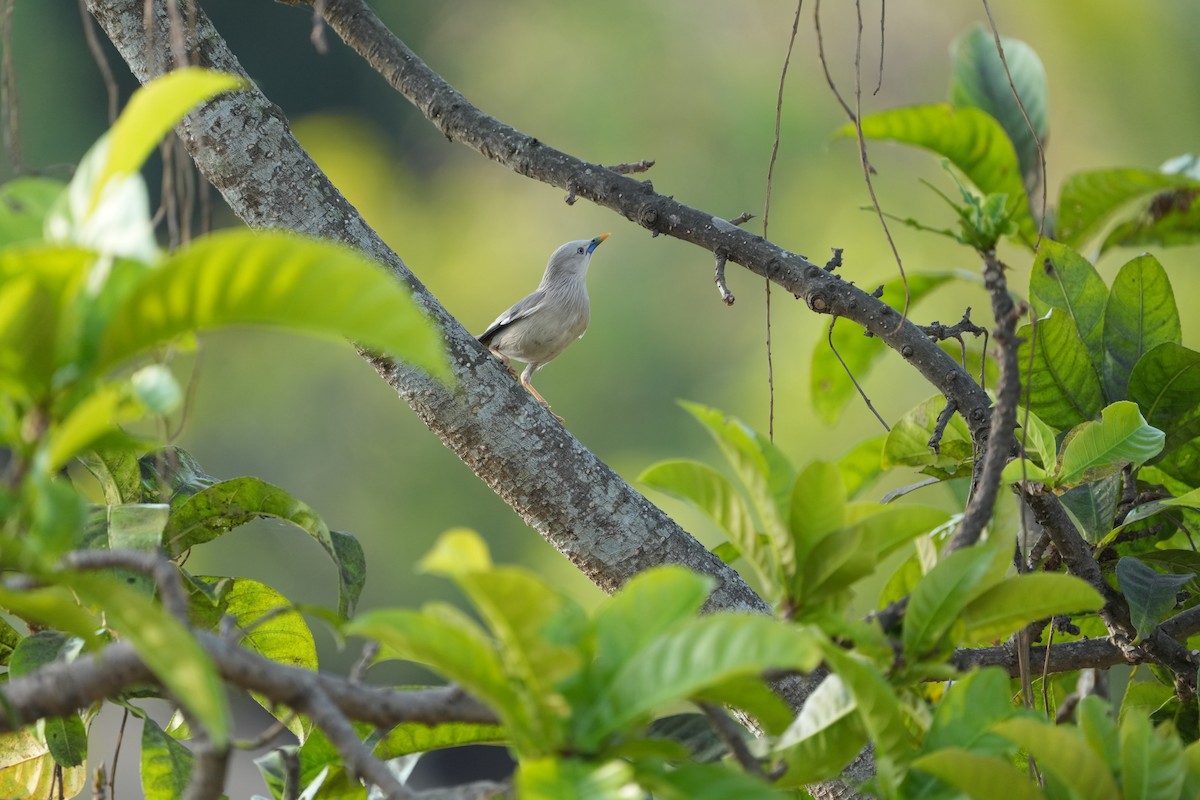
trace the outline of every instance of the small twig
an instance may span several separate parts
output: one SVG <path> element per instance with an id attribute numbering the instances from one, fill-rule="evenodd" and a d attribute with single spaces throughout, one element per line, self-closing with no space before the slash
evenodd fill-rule
<path id="1" fill-rule="evenodd" d="M 78 0 L 78 4 L 81 15 L 85 42 L 100 74 L 105 87 L 108 104 L 108 119 L 110 126 L 115 122 L 119 109 L 119 89 L 112 69 L 99 39 L 95 31 L 95 23 L 92 17 L 87 11 L 86 0 Z"/>
<path id="2" fill-rule="evenodd" d="M 856 379 L 849 367 L 841 356 L 833 342 L 833 329 L 839 317 L 834 316 L 829 327 L 827 338 L 829 346 L 868 408 L 878 420 L 885 430 L 890 431 L 890 427 L 881 415 L 875 408 L 872 402 Z"/>
<path id="3" fill-rule="evenodd" d="M 289 730 L 288 726 L 299 716 L 293 711 L 282 719 L 277 719 L 254 738 L 247 740 L 240 740 L 234 743 L 234 747 L 240 750 L 258 750 L 268 745 L 272 739 Z"/>
<path id="4" fill-rule="evenodd" d="M 827 272 L 832 273 L 843 265 L 843 256 L 844 248 L 835 247 L 830 249 L 832 250 L 832 256 L 826 263 L 823 268 Z"/>
<path id="5" fill-rule="evenodd" d="M 735 226 L 740 226 L 754 218 L 754 215 L 748 212 L 742 212 L 742 213 L 728 221 Z"/>
<path id="6" fill-rule="evenodd" d="M 761 761 L 750 750 L 742 734 L 744 729 L 720 706 L 712 703 L 698 703 L 699 708 L 708 719 L 719 737 L 745 772 L 761 778 L 766 778 Z"/>
<path id="7" fill-rule="evenodd" d="M 284 785 L 282 795 L 284 800 L 298 800 L 301 790 L 300 782 L 301 776 L 299 754 L 298 750 L 284 748 L 279 751 L 284 765 Z"/>
<path id="8" fill-rule="evenodd" d="M 360 657 L 351 668 L 348 675 L 348 680 L 354 683 L 361 683 L 365 677 L 367 671 L 374 661 L 380 650 L 380 645 L 378 641 L 370 640 L 364 644 Z"/>
<path id="9" fill-rule="evenodd" d="M 733 305 L 735 301 L 735 297 L 729 290 L 726 280 L 725 269 L 727 260 L 724 254 L 718 252 L 715 256 L 715 281 L 722 301 L 727 305 Z"/>
<path id="10" fill-rule="evenodd" d="M 341 756 L 354 775 L 379 788 L 387 800 L 400 800 L 415 797 L 396 777 L 382 760 L 376 757 L 358 736 L 350 722 L 324 692 L 316 690 L 298 699 L 297 707 L 318 726 Z"/>
<path id="11" fill-rule="evenodd" d="M 616 164 L 606 166 L 605 168 L 615 173 L 624 175 L 645 172 L 649 170 L 656 164 L 656 160 L 640 160 L 640 161 Z"/>
<path id="12" fill-rule="evenodd" d="M 946 428 L 957 409 L 956 403 L 951 399 L 947 399 L 945 406 L 937 418 L 933 432 L 927 443 L 936 455 L 940 455 L 940 443 L 944 435 Z"/>
<path id="13" fill-rule="evenodd" d="M 126 727 L 130 714 L 129 708 L 124 708 L 122 717 L 115 743 L 111 766 L 111 770 L 108 781 L 108 793 L 110 797 L 116 798 L 115 788 L 115 784 L 120 753 Z"/>
<path id="14" fill-rule="evenodd" d="M 61 560 L 62 567 L 71 570 L 127 569 L 147 575 L 155 582 L 165 609 L 186 625 L 190 625 L 187 609 L 187 597 L 177 567 L 162 554 L 132 550 L 84 550 L 68 552 Z"/>

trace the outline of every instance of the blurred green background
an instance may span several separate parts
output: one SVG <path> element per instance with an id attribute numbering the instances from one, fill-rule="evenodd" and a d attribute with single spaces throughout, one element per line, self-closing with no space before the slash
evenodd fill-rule
<path id="1" fill-rule="evenodd" d="M 712 284 L 712 258 L 693 247 L 659 237 L 584 201 L 567 206 L 562 191 L 521 177 L 442 137 L 329 31 L 330 53 L 320 56 L 310 42 L 311 12 L 262 0 L 203 0 L 202 5 L 265 94 L 282 107 L 317 162 L 443 304 L 475 333 L 536 284 L 549 254 L 561 242 L 613 231 L 591 264 L 592 324 L 587 336 L 540 373 L 536 384 L 575 435 L 629 480 L 659 458 L 716 456 L 705 435 L 674 403 L 679 397 L 716 406 L 765 431 L 769 420 L 763 282 L 731 264 L 728 282 L 738 302 L 725 308 Z M 427 2 L 376 0 L 372 5 L 400 37 L 482 109 L 554 146 L 596 163 L 657 160 L 648 177 L 659 191 L 717 215 L 757 214 L 748 227 L 759 233 L 779 78 L 795 5 L 762 0 L 565 3 L 542 0 Z M 526 562 L 591 603 L 600 595 L 444 448 L 349 347 L 275 332 L 236 330 L 207 337 L 198 359 L 178 362 L 195 387 L 181 443 L 216 477 L 254 474 L 288 489 L 320 511 L 331 526 L 357 534 L 368 553 L 368 582 L 361 607 L 404 605 L 451 594 L 441 582 L 415 574 L 412 563 L 450 526 L 470 526 L 486 535 L 498 560 Z M 1124 165 L 1150 167 L 1200 146 L 1200 3 L 1166 1 L 1137 7 L 1090 0 L 997 0 L 992 7 L 1003 34 L 1030 42 L 1046 64 L 1050 89 L 1049 187 L 1052 203 L 1062 178 L 1078 169 Z M 867 198 L 854 142 L 830 136 L 845 120 L 818 63 L 811 4 L 806 4 L 787 82 L 770 220 L 771 239 L 822 263 L 832 247 L 846 247 L 843 276 L 867 288 L 893 277 L 897 268 Z M 15 5 L 12 53 L 17 78 L 24 163 L 62 177 L 107 125 L 103 84 L 84 45 L 79 10 L 70 0 L 39 0 Z M 879 3 L 864 3 L 863 111 L 946 99 L 951 40 L 985 15 L 981 4 L 928 1 L 888 5 L 882 90 L 873 96 L 879 57 Z M 858 402 L 831 428 L 810 413 L 809 361 L 828 324 L 777 288 L 772 296 L 776 440 L 797 463 L 838 456 L 880 427 Z M 298 600 L 332 605 L 336 588 L 333 568 L 306 535 L 282 526 L 261 523 L 195 552 L 189 570 L 254 577 Z M 884 210 L 948 228 L 950 212 L 917 178 L 954 190 L 934 157 L 877 142 L 870 147 Z M 892 226 L 907 271 L 979 270 L 973 255 L 948 241 Z M 843 94 L 853 93 L 854 5 L 827 2 L 823 19 L 826 53 Z M 884 418 L 894 419 L 933 391 L 900 365 L 888 363 L 865 384 Z M 1158 252 L 1174 280 L 1187 343 L 1196 348 L 1196 247 Z M 969 304 L 984 325 L 987 300 L 979 287 L 963 282 L 913 309 L 917 322 L 956 321 Z M 704 521 L 676 504 L 653 497 L 710 545 L 720 541 Z M 1030 256 L 1010 249 L 1011 285 L 1024 289 Z M 1107 279 L 1134 253 L 1116 251 L 1100 262 Z M 126 98 L 133 84 L 123 63 L 108 51 Z M 918 499 L 937 503 L 949 496 L 935 488 Z M 238 224 L 222 209 L 218 223 Z"/>

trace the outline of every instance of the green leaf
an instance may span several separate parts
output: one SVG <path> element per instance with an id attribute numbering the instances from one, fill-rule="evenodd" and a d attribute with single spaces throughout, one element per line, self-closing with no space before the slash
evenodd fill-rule
<path id="1" fill-rule="evenodd" d="M 1181 344 L 1180 318 L 1170 281 L 1162 267 L 1152 255 L 1144 254 L 1125 264 L 1115 278 L 1105 311 L 1104 324 L 1104 383 L 1110 399 L 1122 399 L 1127 396 L 1129 380 L 1135 366 L 1145 353 L 1162 343 Z"/>
<path id="2" fill-rule="evenodd" d="M 821 660 L 821 642 L 814 633 L 762 616 L 718 612 L 704 617 L 688 620 L 661 634 L 625 661 L 609 680 L 591 685 L 592 706 L 588 708 L 575 708 L 576 744 L 585 750 L 594 749 L 611 733 L 673 702 L 685 699 L 708 687 L 739 675 L 754 674 L 773 668 L 806 671 L 813 669 Z"/>
<path id="3" fill-rule="evenodd" d="M 360 549 L 346 541 L 348 534 L 339 535 L 337 543 L 325 522 L 312 508 L 281 488 L 254 477 L 241 477 L 217 483 L 188 496 L 175 508 L 164 536 L 164 546 L 169 555 L 176 556 L 197 545 L 215 539 L 256 518 L 273 518 L 288 522 L 306 532 L 316 541 L 339 568 L 339 614 L 346 618 L 352 614 L 365 578 L 365 565 Z"/>
<path id="4" fill-rule="evenodd" d="M 1028 386 L 1029 407 L 1048 425 L 1060 430 L 1066 430 L 1081 422 L 1093 419 L 1105 403 L 1100 381 L 1089 352 L 1071 318 L 1065 313 L 1055 310 L 1037 322 L 1036 327 L 1028 325 L 1022 327 L 1017 334 L 1022 341 L 1018 349 L 1018 359 L 1021 366 L 1023 386 Z M 1031 346 L 1034 350 L 1032 361 L 1029 354 Z"/>
<path id="5" fill-rule="evenodd" d="M 82 765 L 86 762 L 88 738 L 82 717 L 78 713 L 64 717 L 39 719 L 38 728 L 45 739 L 50 753 L 57 764 L 63 767 L 73 767 Z"/>
<path id="6" fill-rule="evenodd" d="M 951 92 L 951 100 L 957 107 L 970 106 L 985 111 L 999 122 L 1013 144 L 1026 186 L 1036 186 L 1040 179 L 1038 141 L 1045 142 L 1048 132 L 1048 92 L 1045 70 L 1035 51 L 1025 42 L 1007 37 L 999 37 L 1005 59 L 1001 60 L 994 37 L 982 24 L 977 23 L 956 38 L 951 47 L 954 77 Z M 1022 100 L 1020 106 L 1013 95 L 1013 86 Z"/>
<path id="7" fill-rule="evenodd" d="M 807 699 L 794 722 L 776 743 L 774 755 L 783 759 L 787 766 L 787 771 L 777 784 L 783 787 L 796 787 L 836 777 L 847 764 L 860 752 L 867 742 L 854 695 L 839 676 L 830 673 L 818 686 Z"/>
<path id="8" fill-rule="evenodd" d="M 742 494 L 725 476 L 703 463 L 689 460 L 670 460 L 652 465 L 639 476 L 638 480 L 652 488 L 690 503 L 711 518 L 756 571 L 764 586 L 772 586 L 773 568 L 769 548 L 759 536 L 750 510 Z"/>
<path id="9" fill-rule="evenodd" d="M 0 187 L 0 248 L 17 243 L 43 240 L 46 216 L 66 188 L 66 184 L 58 180 L 39 177 L 22 177 L 9 181 Z"/>
<path id="10" fill-rule="evenodd" d="M 508 734 L 501 725 L 475 723 L 445 722 L 430 724 L 415 722 L 398 724 L 387 732 L 372 751 L 376 757 L 385 760 L 442 748 L 462 746 L 472 744 L 496 744 L 505 742 Z M 404 690 L 397 690 L 402 699 Z"/>
<path id="11" fill-rule="evenodd" d="M 623 664 L 673 628 L 694 617 L 702 607 L 713 587 L 713 580 L 676 564 L 649 569 L 632 577 L 623 587 L 600 604 L 594 615 L 592 624 L 596 639 L 594 660 L 588 668 L 591 681 L 608 681 Z M 654 614 L 647 614 L 645 609 L 654 609 Z"/>
<path id="12" fill-rule="evenodd" d="M 1109 294 L 1104 282 L 1091 263 L 1070 248 L 1050 240 L 1045 240 L 1040 247 L 1031 270 L 1029 291 L 1031 302 L 1038 316 L 1045 316 L 1052 309 L 1062 312 L 1069 317 L 1087 349 L 1093 365 L 1099 372 L 1103 365 L 1103 325 Z"/>
<path id="13" fill-rule="evenodd" d="M 959 550 L 939 562 L 917 585 L 912 594 L 906 611 L 902 637 L 905 656 L 910 663 L 915 663 L 937 647 L 942 638 L 959 619 L 964 608 L 989 587 L 983 583 L 988 578 L 996 555 L 989 548 L 973 547 Z"/>
<path id="14" fill-rule="evenodd" d="M 567 758 L 547 757 L 521 760 L 513 781 L 517 796 L 525 800 L 610 800 L 627 797 L 642 797 L 634 784 L 632 767 L 626 762 L 617 760 L 598 763 Z"/>
<path id="15" fill-rule="evenodd" d="M 240 641 L 243 646 L 275 662 L 315 671 L 318 666 L 317 650 L 311 630 L 301 614 L 293 608 L 290 600 L 267 585 L 248 579 L 230 579 L 208 576 L 196 576 L 195 580 L 214 586 L 220 582 L 227 582 L 217 605 L 211 605 L 206 601 L 192 605 L 193 624 L 216 632 L 223 623 L 232 622 L 243 634 Z M 290 720 L 288 727 L 302 743 L 312 726 L 287 710 L 281 710 L 277 717 Z M 252 695 L 264 708 L 273 713 L 274 703 L 256 695 Z"/>
<path id="16" fill-rule="evenodd" d="M 1154 195 L 1141 213 L 1114 226 L 1100 246 L 1100 252 L 1104 253 L 1115 246 L 1146 248 L 1194 244 L 1200 237 L 1200 204 L 1195 202 L 1200 194 L 1200 181 L 1189 186 L 1167 189 Z"/>
<path id="17" fill-rule="evenodd" d="M 931 397 L 909 411 L 894 424 L 887 436 L 883 450 L 882 459 L 884 470 L 900 466 L 922 467 L 931 466 L 943 471 L 954 472 L 973 456 L 973 447 L 969 429 L 960 415 L 955 414 L 944 428 L 938 454 L 928 444 L 935 429 L 938 418 L 945 406 L 945 398 L 939 394 Z"/>
<path id="18" fill-rule="evenodd" d="M 835 464 L 822 461 L 814 461 L 803 469 L 796 479 L 791 498 L 789 521 L 794 564 L 805 564 L 814 547 L 824 539 L 842 528 L 846 523 L 847 494 L 841 472 Z"/>
<path id="19" fill-rule="evenodd" d="M 1122 721 L 1120 728 L 1120 779 L 1124 800 L 1175 800 L 1180 797 L 1184 782 L 1184 757 L 1182 743 L 1173 731 L 1165 736 L 1157 733 L 1146 716 L 1130 715 Z"/>
<path id="20" fill-rule="evenodd" d="M 347 636 L 356 635 L 379 641 L 386 648 L 381 657 L 402 658 L 426 665 L 445 677 L 459 684 L 491 707 L 511 730 L 518 746 L 527 746 L 534 752 L 539 744 L 521 739 L 529 729 L 523 704 L 510 682 L 494 645 L 475 623 L 452 609 L 438 604 L 427 604 L 421 611 L 401 610 L 375 610 L 364 613 L 347 623 L 343 631 Z"/>
<path id="21" fill-rule="evenodd" d="M 780 800 L 786 796 L 761 779 L 744 772 L 723 765 L 709 764 L 683 763 L 669 770 L 657 765 L 641 764 L 637 765 L 639 784 L 650 792 L 652 797 L 673 800 L 727 800 L 732 797 L 741 800 Z"/>
<path id="22" fill-rule="evenodd" d="M 955 746 L 961 746 L 977 753 L 1000 755 L 1007 753 L 1010 747 L 989 730 L 995 722 L 1011 717 L 1016 712 L 1010 699 L 1011 691 L 1009 677 L 1000 668 L 986 668 L 968 673 L 955 681 L 934 711 L 934 717 L 924 744 L 924 751 L 929 752 Z"/>
<path id="23" fill-rule="evenodd" d="M 1147 566 L 1136 558 L 1127 556 L 1119 559 L 1116 570 L 1119 587 L 1129 604 L 1131 621 L 1137 629 L 1139 641 L 1150 635 L 1158 624 L 1162 622 L 1177 603 L 1177 591 L 1196 575 L 1165 575 Z"/>
<path id="24" fill-rule="evenodd" d="M 43 798 L 58 797 L 60 790 L 63 797 L 73 797 L 83 791 L 89 773 L 84 765 L 63 768 L 56 763 L 51 755 L 48 747 L 31 726 L 14 732 L 0 734 L 0 798 Z"/>
<path id="25" fill-rule="evenodd" d="M 861 440 L 836 463 L 842 474 L 843 482 L 848 498 L 852 500 L 868 489 L 883 475 L 882 452 L 886 438 L 885 434 Z"/>
<path id="26" fill-rule="evenodd" d="M 1130 464 L 1138 466 L 1153 458 L 1162 450 L 1165 437 L 1163 432 L 1147 424 L 1136 403 L 1119 400 L 1101 411 L 1101 420 L 1085 422 L 1070 432 L 1064 441 L 1055 475 L 1058 486 L 1071 486 L 1098 481 L 1118 472 Z"/>
<path id="27" fill-rule="evenodd" d="M 129 503 L 138 503 L 142 501 L 142 487 L 139 465 L 134 451 L 130 448 L 112 447 L 88 452 L 79 457 L 81 462 L 98 481 L 104 493 L 105 503 L 109 505 L 119 505 Z"/>
<path id="28" fill-rule="evenodd" d="M 145 800 L 178 800 L 184 796 L 193 769 L 194 755 L 188 748 L 168 735 L 151 718 L 147 717 L 143 719 L 141 743 L 141 766 L 142 792 Z"/>
<path id="29" fill-rule="evenodd" d="M 1073 789 L 1083 798 L 1109 798 L 1115 800 L 1121 796 L 1105 760 L 1084 741 L 1078 730 L 1067 726 L 1054 726 L 1042 720 L 1022 716 L 1000 721 L 992 728 L 999 734 L 1017 743 L 1036 759 L 1039 767 Z"/>
<path id="30" fill-rule="evenodd" d="M 845 407 L 857 394 L 852 382 L 845 372 L 849 371 L 861 383 L 889 349 L 877 338 L 864 336 L 862 329 L 851 325 L 834 326 L 832 337 L 837 354 L 831 350 L 827 338 L 823 336 L 814 344 L 810 370 L 810 391 L 813 408 L 822 421 L 831 425 L 837 421 Z M 953 279 L 975 280 L 965 273 L 949 272 L 912 274 L 908 276 L 909 304 L 914 305 L 941 285 Z M 904 285 L 898 278 L 884 284 L 881 298 L 895 309 L 901 310 L 904 304 L 905 292 Z M 843 368 L 839 355 L 846 364 Z"/>
<path id="31" fill-rule="evenodd" d="M 1096 481 L 1078 486 L 1067 491 L 1060 496 L 1060 501 L 1073 517 L 1087 541 L 1091 544 L 1097 544 L 1112 531 L 1121 490 L 1122 476 L 1118 472 Z"/>
<path id="32" fill-rule="evenodd" d="M 790 725 L 795 715 L 787 703 L 756 675 L 738 675 L 711 685 L 696 693 L 694 699 L 698 702 L 709 702 L 740 710 L 752 717 L 767 735 L 779 735 Z"/>
<path id="33" fill-rule="evenodd" d="M 1055 431 L 1033 412 L 1022 409 L 1018 414 L 1018 421 L 1021 426 L 1017 435 L 1018 442 L 1027 450 L 1036 455 L 1040 465 L 1047 469 L 1052 468 L 1057 462 L 1057 448 Z"/>
<path id="34" fill-rule="evenodd" d="M 336 339 L 349 338 L 361 346 L 405 360 L 444 380 L 449 374 L 442 340 L 433 324 L 416 305 L 408 289 L 378 265 L 347 247 L 283 232 L 235 230 L 208 235 L 168 257 L 129 294 L 106 333 L 100 350 L 102 367 L 112 366 L 183 335 L 233 324 L 251 323 L 275 325 Z"/>
<path id="35" fill-rule="evenodd" d="M 224 92 L 247 87 L 247 81 L 234 75 L 192 67 L 183 67 L 156 78 L 132 95 L 110 133 L 108 158 L 93 187 L 90 206 L 94 207 L 108 179 L 137 172 L 162 138 L 191 110 L 199 104 Z"/>
<path id="36" fill-rule="evenodd" d="M 966 637 L 974 641 L 1002 639 L 1028 623 L 1060 614 L 1098 610 L 1104 603 L 1102 596 L 1087 583 L 1073 576 L 1055 573 L 1035 573 L 1011 577 L 983 592 L 963 609 L 962 614 L 966 627 Z"/>
<path id="37" fill-rule="evenodd" d="M 860 717 L 880 761 L 897 760 L 905 763 L 911 756 L 914 749 L 913 737 L 905 725 L 905 714 L 895 690 L 890 686 L 877 667 L 857 654 L 833 646 L 825 648 L 825 658 L 831 670 L 840 677 L 853 693 Z"/>
<path id="38" fill-rule="evenodd" d="M 1166 434 L 1163 457 L 1159 465 L 1168 474 L 1193 486 L 1200 482 L 1200 429 L 1200 353 L 1172 343 L 1163 343 L 1146 352 L 1135 366 L 1129 380 L 1129 397 L 1139 406 L 1149 423 Z"/>
<path id="39" fill-rule="evenodd" d="M 10 677 L 12 674 L 11 661 L 13 653 L 24 637 L 10 624 L 5 620 L 0 617 L 0 666 L 9 666 Z"/>
<path id="40" fill-rule="evenodd" d="M 1100 232 L 1106 222 L 1124 207 L 1155 194 L 1167 190 L 1196 188 L 1200 183 L 1185 175 L 1169 174 L 1154 170 L 1131 168 L 1110 168 L 1073 173 L 1065 179 L 1061 188 L 1058 208 L 1057 239 L 1066 245 L 1078 247 Z"/>
<path id="41" fill-rule="evenodd" d="M 100 624 L 96 618 L 81 607 L 75 596 L 65 587 L 51 586 L 32 590 L 16 591 L 0 587 L 0 607 L 23 619 L 35 622 L 80 637 L 92 648 L 101 643 L 97 633 Z"/>
<path id="42" fill-rule="evenodd" d="M 1022 237 L 1032 243 L 1037 235 L 1037 227 L 1030 212 L 1020 166 L 1012 142 L 999 122 L 989 114 L 976 108 L 957 108 L 945 103 L 895 109 L 865 116 L 860 120 L 865 138 L 897 141 L 927 149 L 947 159 L 967 177 L 983 195 L 1005 194 L 1007 209 L 1017 223 Z M 837 131 L 840 136 L 855 136 L 854 126 L 848 124 Z"/>
<path id="43" fill-rule="evenodd" d="M 161 605 L 103 574 L 76 572 L 63 575 L 62 579 L 81 599 L 102 609 L 109 626 L 132 644 L 141 659 L 178 701 L 188 708 L 205 729 L 217 747 L 227 742 L 230 732 L 230 712 L 224 692 L 224 685 L 214 663 L 202 646 L 181 623 L 168 614 Z"/>
<path id="44" fill-rule="evenodd" d="M 980 754 L 959 747 L 948 747 L 918 757 L 912 764 L 914 768 L 931 774 L 962 792 L 973 800 L 1037 800 L 1046 796 L 1037 785 L 1031 782 L 1026 772 L 1013 766 L 1010 759 Z"/>
<path id="45" fill-rule="evenodd" d="M 9 677 L 19 678 L 33 673 L 42 667 L 61 659 L 66 660 L 78 653 L 81 641 L 58 631 L 47 630 L 36 632 L 18 641 L 11 654 L 9 666 Z"/>

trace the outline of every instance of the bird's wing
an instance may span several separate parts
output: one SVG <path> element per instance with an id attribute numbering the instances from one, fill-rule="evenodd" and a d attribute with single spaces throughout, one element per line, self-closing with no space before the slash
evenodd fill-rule
<path id="1" fill-rule="evenodd" d="M 513 323 L 537 311 L 544 301 L 545 293 L 541 290 L 537 290 L 521 300 L 499 316 L 478 338 L 480 342 L 486 345 L 490 343 L 491 339 L 497 334 Z"/>

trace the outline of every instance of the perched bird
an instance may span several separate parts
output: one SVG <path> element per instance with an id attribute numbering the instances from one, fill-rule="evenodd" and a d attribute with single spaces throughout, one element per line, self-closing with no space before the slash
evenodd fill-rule
<path id="1" fill-rule="evenodd" d="M 567 242 L 552 253 L 539 287 L 499 316 L 478 339 L 515 374 L 509 362 L 512 357 L 527 364 L 519 380 L 547 410 L 549 405 L 530 383 L 534 373 L 559 355 L 575 340 L 582 337 L 589 323 L 590 309 L 585 282 L 586 274 L 593 252 L 611 234 L 605 233 L 592 239 Z"/>

